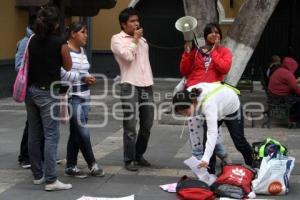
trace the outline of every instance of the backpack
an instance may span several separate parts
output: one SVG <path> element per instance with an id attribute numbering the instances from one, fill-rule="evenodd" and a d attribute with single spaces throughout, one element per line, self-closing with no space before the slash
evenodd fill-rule
<path id="1" fill-rule="evenodd" d="M 261 142 L 256 142 L 252 143 L 253 153 L 253 161 L 254 159 L 253 166 L 255 168 L 260 168 L 260 165 L 263 158 L 264 157 L 271 153 L 270 150 L 271 148 L 269 147 L 274 147 L 274 146 L 278 149 L 279 153 L 286 156 L 288 152 L 288 151 L 287 147 L 283 145 L 278 141 L 274 139 L 270 138 L 267 138 L 267 139 Z"/>
<path id="2" fill-rule="evenodd" d="M 177 196 L 182 200 L 214 200 L 215 198 L 215 196 L 213 192 L 211 191 L 209 186 L 205 183 L 199 180 L 195 180 L 191 179 L 186 176 L 183 176 L 178 183 L 176 189 Z"/>
<path id="3" fill-rule="evenodd" d="M 235 198 L 242 198 L 247 196 L 251 191 L 251 182 L 252 180 L 255 176 L 255 172 L 251 169 L 245 167 L 245 166 L 238 164 L 228 164 L 223 167 L 223 168 L 221 173 L 214 184 L 212 186 L 214 192 L 220 196 Z"/>

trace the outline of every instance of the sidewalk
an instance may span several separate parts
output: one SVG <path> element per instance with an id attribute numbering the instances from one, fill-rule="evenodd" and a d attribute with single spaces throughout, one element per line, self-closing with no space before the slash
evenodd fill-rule
<path id="1" fill-rule="evenodd" d="M 64 164 L 58 165 L 59 177 L 62 181 L 73 183 L 73 190 L 54 192 L 45 192 L 42 186 L 33 186 L 32 181 L 31 170 L 24 170 L 19 167 L 17 163 L 17 159 L 21 137 L 25 121 L 25 116 L 24 105 L 15 103 L 10 98 L 0 99 L 0 121 L 1 119 L 0 132 L 1 137 L 0 144 L 0 200 L 15 200 L 19 199 L 26 200 L 76 200 L 82 196 L 107 197 L 120 197 L 134 194 L 136 200 L 168 200 L 177 199 L 175 194 L 166 193 L 159 188 L 159 185 L 169 183 L 175 182 L 184 174 L 193 176 L 190 171 L 182 162 L 191 155 L 188 140 L 187 128 L 181 139 L 180 137 L 182 126 L 163 124 L 161 120 L 155 122 L 150 139 L 148 150 L 145 156 L 153 165 L 151 168 L 144 168 L 135 173 L 124 170 L 122 159 L 123 152 L 122 127 L 122 122 L 113 118 L 113 114 L 110 109 L 105 113 L 100 105 L 93 105 L 90 120 L 91 124 L 99 123 L 107 116 L 108 124 L 103 128 L 91 128 L 91 136 L 94 150 L 97 161 L 104 167 L 107 175 L 103 178 L 89 177 L 86 179 L 69 178 L 64 176 Z M 291 192 L 287 196 L 273 197 L 266 196 L 258 198 L 277 199 L 299 199 L 300 191 L 300 136 L 299 129 L 287 129 L 283 127 L 274 126 L 272 129 L 264 129 L 257 125 L 255 128 L 246 128 L 245 133 L 249 142 L 259 141 L 269 136 L 279 140 L 287 146 L 291 156 L 296 157 L 296 164 L 291 179 Z M 156 80 L 154 90 L 159 92 L 162 96 L 156 100 L 157 104 L 168 101 L 167 92 L 173 92 L 173 86 L 177 83 L 173 80 Z M 66 143 L 68 136 L 68 126 L 61 125 L 61 137 L 59 147 L 59 158 L 65 158 L 66 148 Z M 231 157 L 234 162 L 242 162 L 241 156 L 235 149 L 225 127 L 225 142 Z M 120 101 L 111 96 L 113 89 L 108 89 L 109 94 L 102 102 L 106 103 L 111 108 L 114 103 Z M 247 94 L 241 98 L 252 99 L 262 98 L 263 93 L 257 92 L 253 94 Z M 86 165 L 81 156 L 79 162 L 79 167 L 87 170 Z M 92 90 L 100 93 L 102 89 L 101 84 Z"/>

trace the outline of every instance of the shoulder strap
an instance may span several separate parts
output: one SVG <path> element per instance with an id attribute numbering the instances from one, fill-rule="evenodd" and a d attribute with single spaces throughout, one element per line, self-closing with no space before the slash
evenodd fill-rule
<path id="1" fill-rule="evenodd" d="M 28 50 L 29 44 L 31 40 L 34 35 L 33 33 L 29 38 L 27 42 L 25 50 L 23 56 L 21 65 L 20 69 L 23 68 L 24 64 L 27 62 L 29 55 L 29 51 Z M 29 66 L 28 64 L 27 67 Z"/>
<path id="2" fill-rule="evenodd" d="M 221 84 L 215 88 L 203 97 L 202 101 L 199 102 L 197 106 L 197 110 L 200 109 L 203 104 L 211 97 L 220 91 L 220 90 L 225 86 Z"/>
<path id="3" fill-rule="evenodd" d="M 226 83 L 222 82 L 213 82 L 215 83 L 219 83 L 220 85 L 215 88 L 211 91 L 205 96 L 203 97 L 202 101 L 198 103 L 197 108 L 197 110 L 201 108 L 202 105 L 211 97 L 219 92 L 222 88 L 226 87 L 232 90 L 238 95 L 240 95 L 240 91 L 234 87 Z"/>

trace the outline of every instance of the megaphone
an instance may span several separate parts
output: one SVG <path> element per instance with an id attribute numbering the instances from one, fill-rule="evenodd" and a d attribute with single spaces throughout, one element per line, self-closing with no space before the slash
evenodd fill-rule
<path id="1" fill-rule="evenodd" d="M 192 41 L 194 38 L 194 30 L 197 26 L 197 22 L 196 18 L 195 18 L 191 16 L 185 16 L 180 18 L 176 21 L 175 26 L 178 31 L 182 32 L 184 36 L 184 40 L 187 41 Z"/>

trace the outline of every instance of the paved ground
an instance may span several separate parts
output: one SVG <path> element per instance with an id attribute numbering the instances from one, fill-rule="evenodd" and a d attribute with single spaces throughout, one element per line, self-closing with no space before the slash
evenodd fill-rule
<path id="1" fill-rule="evenodd" d="M 88 177 L 87 179 L 76 179 L 63 176 L 64 164 L 58 165 L 59 175 L 59 179 L 73 184 L 73 189 L 68 191 L 52 192 L 47 192 L 43 191 L 43 186 L 34 186 L 32 183 L 32 178 L 30 170 L 24 170 L 19 167 L 17 163 L 17 159 L 22 132 L 26 116 L 24 109 L 24 105 L 14 103 L 10 98 L 0 99 L 0 134 L 1 138 L 0 143 L 0 200 L 16 200 L 20 199 L 25 200 L 48 200 L 52 199 L 61 200 L 75 200 L 83 195 L 99 197 L 119 197 L 134 194 L 136 199 L 141 200 L 153 200 L 160 199 L 167 200 L 176 199 L 176 195 L 167 193 L 159 189 L 159 185 L 177 181 L 179 177 L 185 174 L 193 176 L 187 167 L 181 162 L 190 156 L 190 150 L 188 142 L 187 134 L 183 134 L 182 138 L 179 137 L 183 126 L 177 125 L 184 122 L 177 122 L 170 126 L 169 115 L 164 115 L 159 111 L 168 109 L 167 103 L 170 99 L 175 82 L 171 79 L 155 80 L 156 101 L 157 106 L 162 108 L 157 112 L 158 120 L 156 120 L 153 128 L 148 150 L 145 156 L 153 165 L 151 168 L 145 168 L 135 173 L 129 172 L 123 169 L 122 162 L 122 124 L 120 120 L 116 120 L 114 116 L 117 111 L 112 109 L 118 99 L 113 97 L 114 90 L 110 81 L 107 89 L 100 83 L 93 89 L 93 93 L 100 93 L 103 91 L 108 91 L 108 95 L 105 99 L 99 100 L 94 100 L 97 104 L 92 107 L 90 124 L 95 125 L 91 130 L 91 134 L 94 151 L 98 162 L 103 166 L 107 175 L 103 178 Z M 283 126 L 273 125 L 271 129 L 267 129 L 259 128 L 262 120 L 255 122 L 255 128 L 250 127 L 250 121 L 247 121 L 246 136 L 250 142 L 259 141 L 269 136 L 271 136 L 281 141 L 288 146 L 291 155 L 296 157 L 296 166 L 291 177 L 291 192 L 288 196 L 274 198 L 277 199 L 299 199 L 300 191 L 300 136 L 299 129 L 288 129 Z M 258 85 L 254 93 L 244 92 L 242 99 L 243 102 L 258 101 L 264 103 L 264 94 Z M 68 127 L 62 124 L 61 129 L 61 136 L 59 148 L 59 157 L 64 159 L 66 150 L 66 143 L 68 135 Z M 241 155 L 237 153 L 225 128 L 224 127 L 226 145 L 234 162 L 241 162 Z M 80 158 L 79 163 L 79 167 L 87 170 L 85 162 Z M 103 127 L 98 126 L 107 119 L 107 125 Z M 108 105 L 106 110 L 102 105 Z M 259 197 L 262 198 L 272 198 L 274 197 Z"/>

